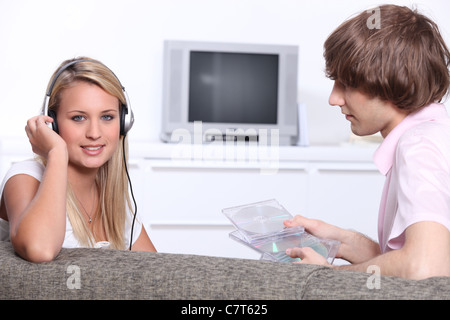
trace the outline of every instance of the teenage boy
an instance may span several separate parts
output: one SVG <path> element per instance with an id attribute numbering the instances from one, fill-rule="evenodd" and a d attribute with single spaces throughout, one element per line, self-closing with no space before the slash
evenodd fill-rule
<path id="1" fill-rule="evenodd" d="M 361 234 L 300 216 L 285 222 L 286 226 L 303 225 L 308 232 L 320 237 L 340 240 L 341 244 L 337 256 L 352 264 L 332 268 L 368 272 L 370 266 L 377 266 L 382 274 L 414 279 L 421 279 L 436 276 L 450 276 L 450 118 L 441 102 L 448 92 L 450 81 L 449 70 L 450 54 L 436 24 L 424 15 L 405 7 L 387 5 L 363 13 L 345 22 L 330 35 L 324 46 L 327 77 L 335 81 L 329 100 L 330 105 L 339 106 L 350 124 L 353 133 L 362 136 L 380 132 L 384 139 L 374 156 L 375 163 L 386 179 L 379 210 L 378 234 L 379 244 Z M 328 264 L 310 248 L 294 248 L 286 250 L 289 255 L 301 258 L 303 263 Z M 373 19 L 379 19 L 375 25 Z"/>

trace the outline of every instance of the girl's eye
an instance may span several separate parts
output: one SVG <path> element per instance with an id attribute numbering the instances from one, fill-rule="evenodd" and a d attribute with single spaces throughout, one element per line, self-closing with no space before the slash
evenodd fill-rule
<path id="1" fill-rule="evenodd" d="M 110 115 L 103 115 L 102 118 L 104 120 L 109 121 L 114 119 L 114 116 Z"/>
<path id="2" fill-rule="evenodd" d="M 78 122 L 83 120 L 85 119 L 84 116 L 80 115 L 76 115 L 78 116 L 73 116 L 72 119 L 73 120 Z"/>

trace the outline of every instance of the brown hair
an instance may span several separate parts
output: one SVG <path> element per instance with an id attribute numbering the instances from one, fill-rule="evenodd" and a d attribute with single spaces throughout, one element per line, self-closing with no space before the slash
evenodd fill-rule
<path id="1" fill-rule="evenodd" d="M 414 10 L 404 7 L 392 5 L 385 5 L 376 9 L 379 14 L 379 23 L 378 28 L 371 28 L 369 23 L 373 17 L 374 10 L 368 10 L 345 22 L 332 33 L 324 44 L 324 55 L 326 62 L 326 74 L 330 79 L 339 81 L 345 85 L 358 89 L 371 96 L 380 98 L 391 102 L 399 108 L 407 110 L 411 112 L 434 102 L 440 102 L 447 95 L 450 84 L 449 66 L 450 62 L 450 53 L 440 33 L 437 25 L 430 19 Z"/>

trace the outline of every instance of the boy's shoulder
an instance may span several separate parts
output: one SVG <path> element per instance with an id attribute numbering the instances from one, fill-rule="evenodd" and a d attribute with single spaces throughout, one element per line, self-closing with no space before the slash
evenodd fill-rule
<path id="1" fill-rule="evenodd" d="M 412 127 L 403 133 L 398 142 L 398 149 L 409 149 L 413 148 L 415 149 L 422 148 L 425 150 L 439 150 L 440 153 L 450 156 L 450 117 L 422 122 Z"/>

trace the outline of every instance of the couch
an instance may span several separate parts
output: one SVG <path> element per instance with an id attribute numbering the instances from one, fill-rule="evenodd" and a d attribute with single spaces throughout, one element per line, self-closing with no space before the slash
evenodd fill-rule
<path id="1" fill-rule="evenodd" d="M 46 263 L 30 263 L 17 256 L 9 242 L 0 241 L 0 299 L 128 299 L 139 300 L 143 299 L 182 300 L 275 300 L 328 299 L 450 299 L 450 278 L 440 277 L 417 281 L 381 276 L 376 274 L 334 270 L 326 267 L 264 261 L 190 255 L 125 251 L 102 249 L 63 249 L 54 261 Z"/>

